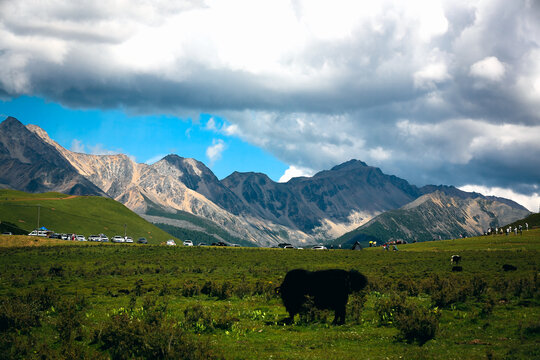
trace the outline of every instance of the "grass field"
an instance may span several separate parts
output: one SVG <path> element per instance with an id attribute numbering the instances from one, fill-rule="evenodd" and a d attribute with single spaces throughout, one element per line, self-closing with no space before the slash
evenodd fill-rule
<path id="1" fill-rule="evenodd" d="M 138 237 L 146 237 L 150 243 L 158 244 L 174 237 L 145 220 L 121 204 L 109 198 L 90 196 L 73 196 L 57 193 L 32 194 L 11 190 L 0 190 L 0 226 L 2 232 L 7 231 L 18 234 L 28 233 L 38 226 L 38 207 L 39 209 L 39 227 L 43 226 L 58 233 L 74 233 L 88 236 L 94 234 L 104 233 L 110 238 L 116 235 L 124 235 L 124 224 L 126 225 L 127 235 L 137 240 Z"/>
<path id="2" fill-rule="evenodd" d="M 111 358 L 340 359 L 540 359 L 540 281 L 538 277 L 540 261 L 540 229 L 517 235 L 473 238 L 402 245 L 397 252 L 368 248 L 361 251 L 337 250 L 328 251 L 240 248 L 143 246 L 70 243 L 23 237 L 0 236 L 0 358 Z M 288 315 L 275 291 L 287 271 L 296 268 L 313 270 L 331 268 L 358 269 L 371 281 L 366 291 L 349 298 L 346 326 L 332 326 L 333 314 L 308 307 L 293 325 L 282 325 L 279 321 Z M 462 256 L 462 272 L 451 272 L 450 257 L 454 253 Z M 518 270 L 503 272 L 502 264 L 513 264 Z"/>

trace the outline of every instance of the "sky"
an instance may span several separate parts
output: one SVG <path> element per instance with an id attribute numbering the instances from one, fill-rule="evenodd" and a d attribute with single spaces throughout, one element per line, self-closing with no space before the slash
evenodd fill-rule
<path id="1" fill-rule="evenodd" d="M 418 185 L 445 184 L 483 193 L 511 198 L 537 212 L 540 202 L 540 2 L 532 0 L 503 1 L 499 0 L 320 1 L 316 0 L 224 1 L 110 0 L 106 2 L 47 0 L 2 0 L 0 10 L 0 114 L 14 116 L 26 124 L 37 124 L 64 147 L 76 151 L 99 154 L 123 152 L 140 162 L 152 163 L 170 152 L 204 161 L 221 179 L 234 171 L 262 171 L 278 182 L 294 176 L 309 175 L 354 158 Z"/>

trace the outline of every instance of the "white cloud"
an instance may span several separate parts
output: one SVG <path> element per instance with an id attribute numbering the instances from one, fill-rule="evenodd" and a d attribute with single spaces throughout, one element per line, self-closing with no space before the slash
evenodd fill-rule
<path id="1" fill-rule="evenodd" d="M 221 159 L 223 151 L 226 149 L 226 145 L 222 139 L 213 139 L 212 145 L 208 147 L 206 151 L 206 155 L 209 160 L 211 165 L 220 159 Z"/>
<path id="2" fill-rule="evenodd" d="M 501 81 L 505 74 L 505 65 L 498 60 L 497 57 L 491 56 L 483 59 L 471 65 L 469 72 L 471 76 L 492 81 Z"/>
<path id="3" fill-rule="evenodd" d="M 95 155 L 113 155 L 121 153 L 120 151 L 117 151 L 105 149 L 103 144 L 98 143 L 94 145 L 87 145 L 90 154 Z"/>
<path id="4" fill-rule="evenodd" d="M 213 117 L 211 117 L 207 122 L 205 126 L 205 129 L 211 131 L 217 131 L 216 123 Z"/>
<path id="5" fill-rule="evenodd" d="M 85 151 L 85 147 L 81 140 L 75 139 L 73 139 L 71 143 L 71 147 L 70 150 L 74 152 L 80 153 L 84 153 Z"/>
<path id="6" fill-rule="evenodd" d="M 392 155 L 392 151 L 387 150 L 379 146 L 378 147 L 371 149 L 368 151 L 370 158 L 376 161 L 383 161 L 389 159 Z"/>
<path id="7" fill-rule="evenodd" d="M 151 165 L 165 157 L 168 154 L 158 154 L 145 161 L 145 164 Z"/>
<path id="8" fill-rule="evenodd" d="M 446 65 L 443 63 L 438 63 L 434 64 L 430 64 L 426 66 L 413 74 L 415 88 L 425 88 L 430 89 L 435 88 L 437 83 L 440 83 L 450 79 L 450 75 L 448 73 Z"/>
<path id="9" fill-rule="evenodd" d="M 490 187 L 475 185 L 467 185 L 459 187 L 463 191 L 471 192 L 475 192 L 480 193 L 487 196 L 495 196 L 510 199 L 516 202 L 525 207 L 532 212 L 538 212 L 540 208 L 540 192 L 534 193 L 530 195 L 526 195 L 514 192 L 512 189 L 509 189 L 497 187 Z"/>
<path id="10" fill-rule="evenodd" d="M 540 26 L 537 2 L 526 0 L 507 1 L 493 0 L 445 0 L 317 1 L 313 0 L 254 2 L 249 0 L 176 2 L 172 1 L 125 1 L 91 2 L 18 0 L 0 2 L 0 98 L 34 94 L 73 108 L 120 108 L 134 113 L 170 114 L 183 118 L 212 113 L 217 116 L 205 126 L 221 136 L 236 136 L 269 152 L 285 163 L 319 170 L 353 158 L 373 161 L 383 168 L 417 184 L 439 182 L 455 184 L 478 183 L 509 186 L 538 182 L 540 169 L 529 164 L 540 158 L 540 149 L 532 139 L 539 139 L 540 114 Z M 208 147 L 207 158 L 218 159 L 225 145 L 218 142 Z M 517 176 L 504 175 L 517 170 Z"/>
<path id="11" fill-rule="evenodd" d="M 303 167 L 297 167 L 293 165 L 291 165 L 284 173 L 280 178 L 278 181 L 279 182 L 283 183 L 288 181 L 292 178 L 297 177 L 308 176 L 312 176 L 315 172 L 311 169 Z"/>

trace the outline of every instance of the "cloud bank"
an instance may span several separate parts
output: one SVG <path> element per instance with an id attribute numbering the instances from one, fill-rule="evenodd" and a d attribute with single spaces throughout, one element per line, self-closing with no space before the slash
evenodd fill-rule
<path id="1" fill-rule="evenodd" d="M 355 157 L 418 184 L 438 183 L 508 189 L 526 195 L 535 194 L 540 177 L 540 3 L 531 0 L 501 1 L 382 1 L 369 3 L 354 1 L 207 1 L 126 1 L 90 2 L 18 0 L 0 2 L 0 98 L 9 98 L 25 94 L 36 95 L 76 108 L 121 108 L 133 113 L 163 113 L 181 116 L 203 112 L 226 118 L 229 124 L 222 129 L 225 135 L 239 137 L 264 149 L 296 169 L 320 170 Z M 214 162 L 223 150 L 217 142 L 208 149 L 207 157 Z"/>

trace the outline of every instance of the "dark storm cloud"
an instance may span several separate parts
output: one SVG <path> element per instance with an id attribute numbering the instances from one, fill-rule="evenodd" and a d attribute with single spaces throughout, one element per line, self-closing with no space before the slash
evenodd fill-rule
<path id="1" fill-rule="evenodd" d="M 327 35 L 324 31 L 328 19 L 330 32 L 343 25 L 329 16 L 314 24 L 310 16 L 310 2 L 293 2 L 290 18 L 283 14 L 276 23 L 288 28 L 281 37 L 278 26 L 263 33 L 252 23 L 242 29 L 243 22 L 260 15 L 249 13 L 237 19 L 214 3 L 139 2 L 134 5 L 114 0 L 107 9 L 91 1 L 84 6 L 71 3 L 7 2 L 0 5 L 0 60 L 4 65 L 0 72 L 0 96 L 37 95 L 75 108 L 121 108 L 129 112 L 174 114 L 182 117 L 203 112 L 224 116 L 230 123 L 220 130 L 230 136 L 238 136 L 267 150 L 289 164 L 318 171 L 355 157 L 420 185 L 434 183 L 504 187 L 531 194 L 538 192 L 540 148 L 540 8 L 536 1 L 493 1 L 489 2 L 425 2 L 382 2 L 373 9 L 352 9 L 341 14 L 360 14 L 339 33 Z M 238 25 L 241 32 L 231 31 Z"/>

